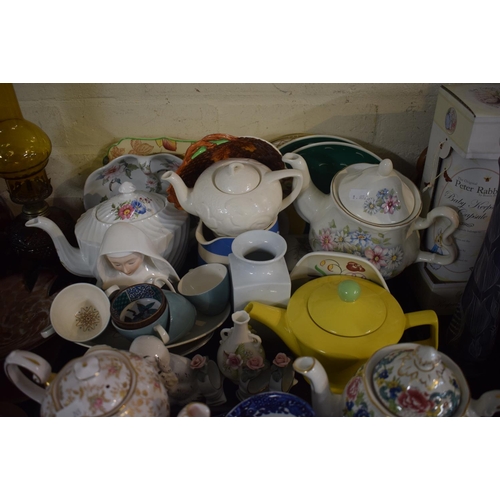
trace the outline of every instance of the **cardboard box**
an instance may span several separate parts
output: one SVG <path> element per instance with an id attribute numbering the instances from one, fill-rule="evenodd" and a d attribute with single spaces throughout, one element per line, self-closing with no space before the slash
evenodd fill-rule
<path id="1" fill-rule="evenodd" d="M 439 266 L 419 265 L 419 273 L 415 276 L 419 283 L 418 292 L 422 304 L 426 303 L 432 309 L 449 310 L 458 300 L 469 277 L 486 233 L 492 208 L 496 198 L 499 182 L 500 132 L 500 84 L 459 84 L 442 86 L 439 91 L 420 188 L 423 208 L 421 216 L 425 217 L 430 210 L 437 206 L 450 206 L 459 212 L 460 225 L 454 235 L 460 253 L 457 261 L 449 266 Z M 441 223 L 433 226 L 423 235 L 423 248 L 440 252 L 435 247 L 444 228 Z"/>

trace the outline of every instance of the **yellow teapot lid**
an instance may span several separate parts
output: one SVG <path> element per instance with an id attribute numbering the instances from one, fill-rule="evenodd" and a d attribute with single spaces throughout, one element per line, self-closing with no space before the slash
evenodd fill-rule
<path id="1" fill-rule="evenodd" d="M 348 279 L 343 281 L 333 282 L 328 282 L 312 291 L 307 304 L 310 317 L 320 328 L 333 334 L 345 337 L 360 337 L 371 333 L 379 328 L 384 323 L 387 313 L 384 297 L 379 291 L 365 286 L 354 280 Z"/>
<path id="2" fill-rule="evenodd" d="M 303 285 L 292 295 L 287 308 L 287 321 L 298 340 L 313 351 L 324 352 L 331 352 L 351 358 L 367 358 L 381 347 L 399 342 L 405 327 L 405 316 L 397 300 L 384 288 L 368 280 L 351 276 L 332 275 L 315 279 Z"/>

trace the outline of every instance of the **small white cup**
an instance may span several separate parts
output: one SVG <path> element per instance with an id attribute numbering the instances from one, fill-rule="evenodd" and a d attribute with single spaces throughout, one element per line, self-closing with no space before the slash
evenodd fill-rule
<path id="1" fill-rule="evenodd" d="M 96 338 L 106 329 L 110 320 L 110 302 L 104 291 L 95 285 L 84 283 L 76 283 L 65 288 L 59 292 L 52 302 L 50 310 L 50 318 L 51 324 L 56 333 L 66 340 L 77 342 L 84 342 Z"/>

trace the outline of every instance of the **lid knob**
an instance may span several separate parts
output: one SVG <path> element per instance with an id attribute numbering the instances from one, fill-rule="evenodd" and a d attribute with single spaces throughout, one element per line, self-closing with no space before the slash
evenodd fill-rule
<path id="1" fill-rule="evenodd" d="M 226 194 L 243 194 L 253 190 L 260 184 L 261 178 L 258 170 L 249 161 L 245 161 L 231 161 L 217 169 L 214 178 L 215 187 Z"/>
<path id="2" fill-rule="evenodd" d="M 390 175 L 393 170 L 393 165 L 391 160 L 389 159 L 383 159 L 379 165 L 378 171 L 379 175 L 383 176 L 387 176 Z"/>
<path id="3" fill-rule="evenodd" d="M 429 371 L 433 369 L 438 366 L 441 362 L 441 358 L 437 350 L 432 347 L 428 346 L 419 346 L 415 351 L 415 364 L 417 368 L 423 371 Z"/>
<path id="4" fill-rule="evenodd" d="M 119 189 L 117 190 L 122 194 L 127 194 L 135 192 L 136 189 L 133 183 L 127 181 L 120 185 Z"/>
<path id="5" fill-rule="evenodd" d="M 359 297 L 361 292 L 361 288 L 359 284 L 352 280 L 346 280 L 339 283 L 338 288 L 338 294 L 341 300 L 345 302 L 352 302 L 356 301 Z"/>

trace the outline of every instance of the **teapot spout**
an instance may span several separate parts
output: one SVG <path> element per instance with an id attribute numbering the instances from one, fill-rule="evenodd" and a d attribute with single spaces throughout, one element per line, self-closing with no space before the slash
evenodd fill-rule
<path id="1" fill-rule="evenodd" d="M 302 374 L 311 385 L 311 398 L 313 409 L 317 416 L 341 416 L 341 404 L 342 396 L 331 393 L 327 374 L 320 362 L 317 359 L 307 356 L 296 358 L 293 364 L 294 371 Z"/>
<path id="2" fill-rule="evenodd" d="M 303 180 L 302 189 L 294 202 L 294 206 L 299 216 L 307 222 L 311 222 L 317 212 L 323 211 L 323 204 L 329 202 L 330 198 L 329 194 L 325 194 L 318 189 L 314 184 L 311 179 L 307 163 L 300 155 L 293 153 L 286 153 L 282 158 L 284 162 L 290 165 L 294 169 L 301 171 Z M 294 179 L 294 187 L 298 180 Z"/>
<path id="3" fill-rule="evenodd" d="M 182 208 L 187 212 L 195 216 L 199 216 L 198 215 L 197 211 L 193 205 L 191 198 L 192 192 L 192 188 L 188 188 L 180 176 L 176 173 L 172 171 L 166 171 L 161 177 L 161 179 L 171 184 L 175 192 L 178 201 Z"/>
<path id="4" fill-rule="evenodd" d="M 59 258 L 64 267 L 73 274 L 80 276 L 89 277 L 93 276 L 92 270 L 89 264 L 84 258 L 80 249 L 75 248 L 69 243 L 64 235 L 57 225 L 51 220 L 43 216 L 39 216 L 29 220 L 25 224 L 26 227 L 31 227 L 41 229 L 48 233 L 52 240 L 56 249 Z"/>
<path id="5" fill-rule="evenodd" d="M 263 324 L 275 332 L 291 350 L 296 355 L 300 357 L 301 353 L 299 344 L 295 336 L 289 327 L 286 317 L 286 310 L 278 307 L 272 306 L 253 301 L 248 303 L 244 310 L 249 314 L 251 318 Z"/>

